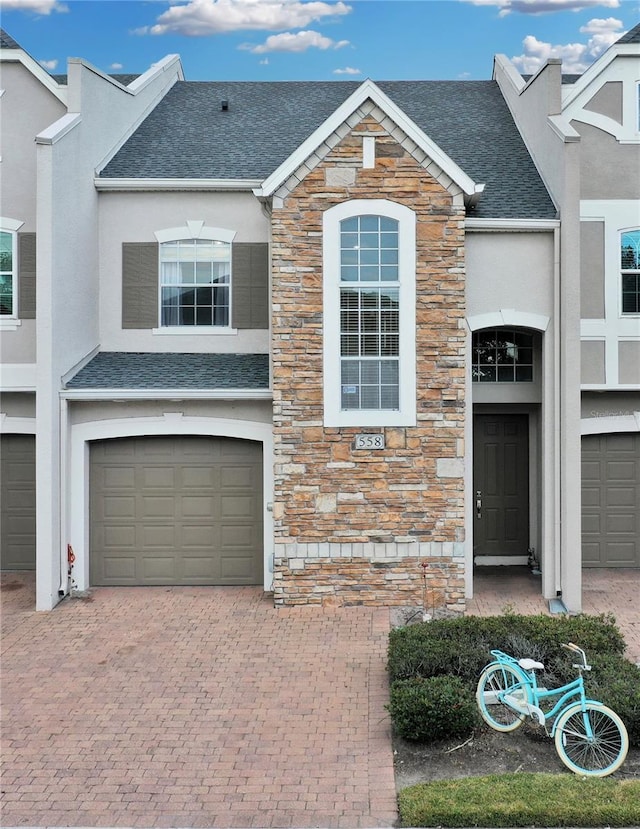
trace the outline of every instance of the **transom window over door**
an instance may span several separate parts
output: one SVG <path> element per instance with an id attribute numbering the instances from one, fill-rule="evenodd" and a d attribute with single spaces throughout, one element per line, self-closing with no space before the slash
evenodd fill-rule
<path id="1" fill-rule="evenodd" d="M 323 215 L 324 357 L 324 423 L 329 426 L 408 426 L 416 423 L 415 289 L 416 279 L 416 215 L 410 208 L 387 200 L 373 199 L 344 202 L 328 209 Z"/>
<path id="2" fill-rule="evenodd" d="M 620 252 L 622 279 L 622 314 L 640 314 L 640 229 L 629 231 L 621 234 L 621 254 Z"/>
<path id="3" fill-rule="evenodd" d="M 341 406 L 343 410 L 399 410 L 399 316 L 398 221 L 384 216 L 362 215 L 340 221 L 340 344 L 341 366 Z"/>
<path id="4" fill-rule="evenodd" d="M 160 317 L 162 326 L 228 326 L 230 318 L 231 243 L 225 241 L 209 239 L 181 239 L 164 242 L 160 245 Z"/>

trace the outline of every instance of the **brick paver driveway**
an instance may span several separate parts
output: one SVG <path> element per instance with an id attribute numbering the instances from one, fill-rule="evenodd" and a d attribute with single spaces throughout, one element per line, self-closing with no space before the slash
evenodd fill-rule
<path id="1" fill-rule="evenodd" d="M 32 575 L 4 574 L 2 594 L 2 707 L 3 825 L 193 827 L 370 827 L 391 826 L 396 817 L 394 781 L 388 717 L 385 665 L 389 611 L 368 608 L 276 610 L 258 588 L 100 588 L 87 600 L 66 600 L 51 613 L 34 612 Z"/>

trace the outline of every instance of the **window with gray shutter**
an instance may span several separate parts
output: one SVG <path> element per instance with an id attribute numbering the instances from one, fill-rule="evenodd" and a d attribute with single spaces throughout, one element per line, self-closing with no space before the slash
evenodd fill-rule
<path id="1" fill-rule="evenodd" d="M 269 329 L 268 243 L 234 243 L 232 250 L 232 327 L 240 329 Z"/>
<path id="2" fill-rule="evenodd" d="M 36 315 L 36 233 L 18 233 L 18 317 L 22 319 L 35 319 Z"/>
<path id="3" fill-rule="evenodd" d="M 122 328 L 127 329 L 149 329 L 158 327 L 159 260 L 158 243 L 123 243 L 122 248 Z"/>

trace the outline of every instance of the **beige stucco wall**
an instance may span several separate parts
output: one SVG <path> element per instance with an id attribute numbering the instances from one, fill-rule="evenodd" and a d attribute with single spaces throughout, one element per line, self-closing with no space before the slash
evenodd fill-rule
<path id="1" fill-rule="evenodd" d="M 226 193 L 104 193 L 100 194 L 99 202 L 100 224 L 99 255 L 100 282 L 99 291 L 100 343 L 102 351 L 132 351 L 189 352 L 210 351 L 232 353 L 266 353 L 269 348 L 269 331 L 239 331 L 233 335 L 154 333 L 150 330 L 122 329 L 122 242 L 156 242 L 155 231 L 184 226 L 187 221 L 204 221 L 206 226 L 222 228 L 236 232 L 235 242 L 269 242 L 269 222 L 253 193 L 230 192 Z"/>
<path id="2" fill-rule="evenodd" d="M 605 345 L 604 341 L 591 341 L 583 340 L 581 344 L 581 364 L 582 368 L 581 381 L 582 384 L 603 384 L 605 381 Z"/>
<path id="3" fill-rule="evenodd" d="M 629 199 L 640 198 L 640 144 L 622 144 L 611 134 L 592 125 L 573 120 L 572 125 L 579 133 L 581 137 L 580 171 L 580 199 Z"/>
<path id="4" fill-rule="evenodd" d="M 180 413 L 187 417 L 196 417 L 239 420 L 269 423 L 272 419 L 272 401 L 223 401 L 185 400 L 180 402 L 160 401 L 131 401 L 126 403 L 109 401 L 71 401 L 69 408 L 69 421 L 71 425 L 101 420 L 152 417 L 161 417 L 166 413 Z"/>
<path id="5" fill-rule="evenodd" d="M 604 246 L 604 222 L 598 221 L 582 221 L 581 226 L 581 319 L 593 318 L 598 319 L 605 317 L 605 269 Z"/>
<path id="6" fill-rule="evenodd" d="M 467 316 L 473 316 L 508 309 L 534 314 L 550 316 L 553 310 L 554 251 L 553 232 L 540 233 L 526 232 L 515 233 L 485 232 L 474 231 L 466 233 L 467 305 Z"/>
<path id="7" fill-rule="evenodd" d="M 22 64 L 3 61 L 0 65 L 2 74 L 0 84 L 4 91 L 0 99 L 0 153 L 2 160 L 0 167 L 0 216 L 23 222 L 19 232 L 36 232 L 36 154 L 35 135 L 58 119 L 65 111 L 64 105 Z M 3 363 L 23 364 L 36 362 L 36 321 L 24 319 L 15 330 L 0 331 L 0 358 Z"/>
<path id="8" fill-rule="evenodd" d="M 633 392 L 583 392 L 581 410 L 582 418 L 596 418 L 629 416 L 636 412 L 640 412 L 640 390 Z"/>
<path id="9" fill-rule="evenodd" d="M 35 418 L 35 395 L 30 393 L 2 393 L 0 396 L 0 413 L 12 418 L 18 417 L 23 418 Z"/>

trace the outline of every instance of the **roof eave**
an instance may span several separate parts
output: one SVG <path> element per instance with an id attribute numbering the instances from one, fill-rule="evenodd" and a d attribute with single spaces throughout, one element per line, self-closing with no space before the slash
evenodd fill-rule
<path id="1" fill-rule="evenodd" d="M 262 179 L 225 179 L 203 178 L 103 178 L 96 176 L 94 182 L 95 189 L 102 192 L 111 191 L 242 191 L 251 192 L 261 185 Z"/>
<path id="2" fill-rule="evenodd" d="M 272 400 L 272 393 L 270 389 L 196 389 L 174 388 L 161 389 L 147 388 L 116 388 L 66 388 L 59 392 L 60 398 L 67 400 L 83 400 L 87 401 L 96 400 L 177 400 L 192 399 L 223 400 Z"/>

